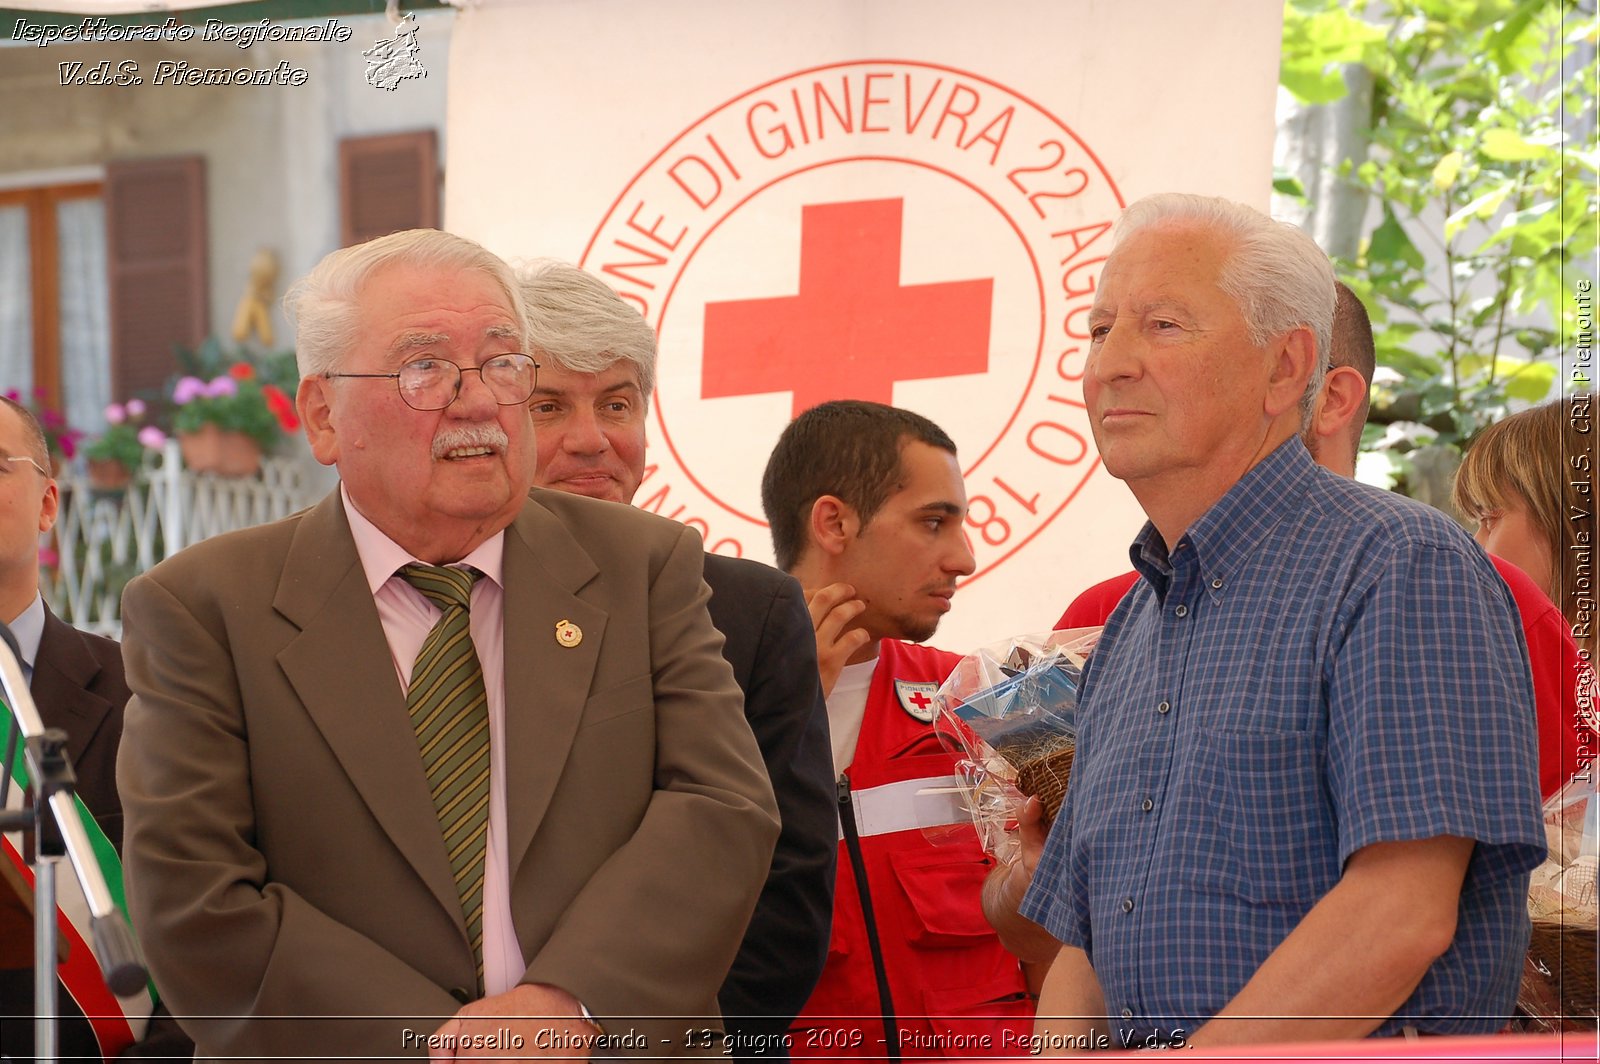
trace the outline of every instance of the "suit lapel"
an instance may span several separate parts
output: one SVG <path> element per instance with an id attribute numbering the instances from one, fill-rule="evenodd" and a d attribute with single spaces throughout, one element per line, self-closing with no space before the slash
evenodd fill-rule
<path id="1" fill-rule="evenodd" d="M 101 666 L 77 631 L 58 619 L 46 608 L 44 627 L 30 685 L 30 689 L 42 720 L 47 726 L 63 729 L 68 734 L 67 751 L 73 765 L 82 764 L 85 752 L 111 708 L 110 702 L 86 689 L 99 673 Z"/>
<path id="2" fill-rule="evenodd" d="M 273 607 L 301 631 L 278 655 L 278 660 L 304 707 L 380 825 L 444 907 L 463 928 L 460 903 L 392 656 L 336 490 L 301 520 L 287 557 Z"/>
<path id="3" fill-rule="evenodd" d="M 506 711 L 505 738 L 507 756 L 508 852 L 510 871 L 515 875 L 550 802 L 572 746 L 590 690 L 607 619 L 604 612 L 575 594 L 597 574 L 598 568 L 561 521 L 539 503 L 537 490 L 506 534 L 504 558 L 504 619 Z M 577 625 L 582 639 L 567 646 L 556 637 L 559 623 Z"/>

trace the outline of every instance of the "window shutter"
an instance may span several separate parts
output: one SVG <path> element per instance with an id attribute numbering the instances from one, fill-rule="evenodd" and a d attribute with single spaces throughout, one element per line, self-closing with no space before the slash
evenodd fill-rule
<path id="1" fill-rule="evenodd" d="M 415 228 L 436 228 L 439 224 L 439 170 L 436 134 L 432 129 L 407 133 L 342 139 L 339 146 L 342 246 L 348 246 L 398 231 Z"/>
<path id="2" fill-rule="evenodd" d="M 110 308 L 110 323 L 114 397 L 123 398 L 161 386 L 177 369 L 175 346 L 196 347 L 209 332 L 205 166 L 202 156 L 117 162 L 107 165 L 105 191 Z"/>

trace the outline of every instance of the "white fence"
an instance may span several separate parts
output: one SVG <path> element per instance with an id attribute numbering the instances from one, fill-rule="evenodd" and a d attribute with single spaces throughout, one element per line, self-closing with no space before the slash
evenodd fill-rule
<path id="1" fill-rule="evenodd" d="M 45 542 L 55 553 L 55 566 L 42 569 L 43 594 L 57 614 L 78 628 L 114 637 L 120 634 L 120 596 L 125 583 L 185 546 L 220 533 L 278 519 L 314 503 L 301 462 L 279 458 L 264 458 L 261 472 L 254 477 L 226 477 L 192 473 L 183 467 L 176 441 L 169 442 L 159 457 L 152 457 L 128 487 L 109 491 L 93 488 L 77 469 L 64 470 L 58 479 L 62 504 L 52 537 Z"/>

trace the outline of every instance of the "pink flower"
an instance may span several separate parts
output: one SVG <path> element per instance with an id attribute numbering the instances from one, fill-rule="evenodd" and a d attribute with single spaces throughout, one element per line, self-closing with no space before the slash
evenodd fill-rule
<path id="1" fill-rule="evenodd" d="M 125 407 L 128 416 L 135 418 L 143 417 L 147 410 L 146 404 L 142 400 L 135 398 L 128 401 Z"/>
<path id="2" fill-rule="evenodd" d="M 55 549 L 44 547 L 39 548 L 39 563 L 42 567 L 53 568 L 59 564 L 59 554 Z"/>
<path id="3" fill-rule="evenodd" d="M 147 449 L 154 450 L 159 450 L 165 445 L 167 438 L 164 432 L 159 428 L 152 425 L 140 429 L 137 435 L 138 442 Z"/>
<path id="4" fill-rule="evenodd" d="M 198 378 L 191 376 L 185 376 L 178 381 L 174 388 L 172 399 L 177 405 L 185 405 L 197 398 L 208 394 L 206 383 Z"/>
<path id="5" fill-rule="evenodd" d="M 222 376 L 211 381 L 205 388 L 204 394 L 210 397 L 220 398 L 236 395 L 238 390 L 238 382 L 231 376 Z"/>
<path id="6" fill-rule="evenodd" d="M 127 412 L 124 407 L 116 403 L 112 403 L 105 408 L 104 414 L 106 421 L 110 424 L 121 424 L 127 419 Z"/>

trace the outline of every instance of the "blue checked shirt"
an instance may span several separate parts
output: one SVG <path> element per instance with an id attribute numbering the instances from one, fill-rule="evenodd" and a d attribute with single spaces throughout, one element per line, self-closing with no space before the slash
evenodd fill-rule
<path id="1" fill-rule="evenodd" d="M 1531 682 L 1513 600 L 1485 555 L 1445 515 L 1316 467 L 1301 443 L 1292 439 L 1256 465 L 1180 539 L 1169 558 L 1162 537 L 1147 523 L 1130 552 L 1142 577 L 1112 614 L 1084 677 L 1078 749 L 1066 803 L 1052 831 L 1021 912 L 1090 956 L 1111 1016 L 1139 1038 L 1193 1030 L 1223 1007 L 1339 878 L 1345 859 L 1368 844 L 1452 835 L 1478 840 L 1464 882 L 1455 941 L 1379 1034 L 1395 1034 L 1404 1023 L 1442 1034 L 1498 1031 L 1512 1013 L 1529 934 L 1526 900 L 1529 873 L 1544 857 Z"/>

